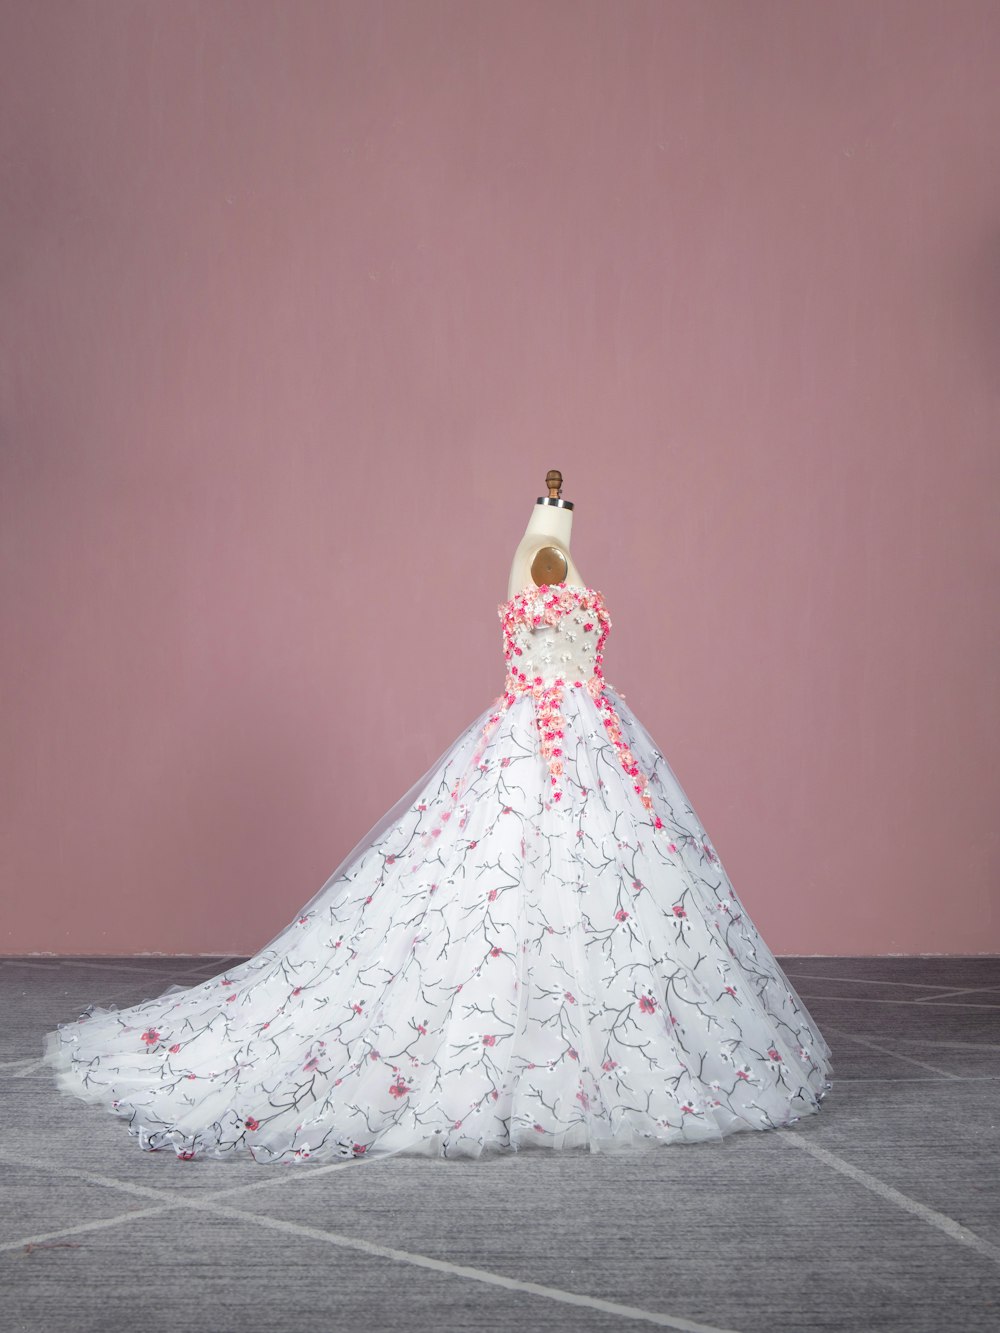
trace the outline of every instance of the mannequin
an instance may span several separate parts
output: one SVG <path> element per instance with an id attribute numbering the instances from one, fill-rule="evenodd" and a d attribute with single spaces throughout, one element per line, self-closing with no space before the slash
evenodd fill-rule
<path id="1" fill-rule="evenodd" d="M 788 1125 L 818 1108 L 830 1084 L 830 1049 L 737 896 L 702 823 L 652 737 L 603 673 L 604 647 L 611 622 L 602 592 L 584 584 L 568 552 L 573 505 L 561 499 L 562 474 L 551 471 L 514 557 L 508 602 L 495 607 L 502 627 L 503 692 L 468 722 L 424 775 L 390 807 L 286 926 L 252 957 L 203 982 L 180 984 L 127 1009 L 97 1004 L 46 1033 L 44 1052 L 61 1090 L 114 1111 L 145 1150 L 260 1163 L 362 1160 L 399 1152 L 477 1158 L 489 1150 L 584 1147 L 594 1152 L 719 1139 L 735 1131 Z M 444 636 L 428 669 L 447 681 L 451 643 Z"/>
<path id="2" fill-rule="evenodd" d="M 584 586 L 569 550 L 574 503 L 561 498 L 562 474 L 555 469 L 547 472 L 545 484 L 548 494 L 537 499 L 524 536 L 518 546 L 512 564 L 508 588 L 508 599 L 527 587 L 566 582 Z"/>

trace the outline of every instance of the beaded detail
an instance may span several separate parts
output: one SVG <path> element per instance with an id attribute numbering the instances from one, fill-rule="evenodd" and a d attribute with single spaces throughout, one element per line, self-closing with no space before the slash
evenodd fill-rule
<path id="1" fill-rule="evenodd" d="M 562 800 L 563 747 L 565 724 L 562 708 L 565 688 L 586 689 L 603 715 L 603 724 L 644 807 L 652 813 L 653 805 L 646 781 L 623 735 L 621 722 L 605 689 L 607 683 L 603 670 L 603 649 L 612 625 L 602 592 L 586 586 L 562 582 L 557 584 L 532 586 L 517 593 L 497 607 L 502 626 L 502 645 L 507 668 L 503 694 L 495 700 L 494 709 L 484 726 L 474 760 L 478 767 L 487 741 L 505 713 L 524 693 L 533 697 L 541 752 L 549 768 L 552 802 Z M 652 821 L 658 830 L 665 826 L 657 814 Z"/>

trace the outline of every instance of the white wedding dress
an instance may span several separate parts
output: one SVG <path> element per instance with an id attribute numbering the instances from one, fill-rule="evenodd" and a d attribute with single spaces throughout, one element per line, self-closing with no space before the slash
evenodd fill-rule
<path id="1" fill-rule="evenodd" d="M 45 1035 L 45 1055 L 62 1090 L 122 1116 L 143 1150 L 171 1149 L 181 1158 L 252 1158 L 261 1163 L 363 1159 L 401 1151 L 475 1157 L 485 1150 L 584 1147 L 600 1152 L 717 1140 L 737 1131 L 785 1126 L 817 1110 L 832 1084 L 829 1047 L 741 904 L 710 841 L 659 748 L 602 673 L 603 650 L 611 622 L 599 590 L 561 582 L 525 590 L 499 606 L 507 671 L 504 693 L 457 737 L 425 776 L 381 818 L 295 918 L 257 955 L 202 984 L 177 986 L 127 1009 L 94 1006 Z"/>

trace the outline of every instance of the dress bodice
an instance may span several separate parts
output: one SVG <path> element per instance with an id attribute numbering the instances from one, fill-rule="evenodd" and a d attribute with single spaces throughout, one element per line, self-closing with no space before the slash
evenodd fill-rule
<path id="1" fill-rule="evenodd" d="M 603 688 L 603 648 L 612 625 L 601 591 L 581 585 L 563 582 L 525 588 L 497 607 L 503 634 L 503 653 L 507 666 L 506 691 L 515 694 L 557 684 L 586 687 L 594 698 Z"/>
<path id="2" fill-rule="evenodd" d="M 603 670 L 603 649 L 612 624 L 601 591 L 582 585 L 563 582 L 525 588 L 497 607 L 503 630 L 503 652 L 508 667 L 503 691 L 484 725 L 474 763 L 481 763 L 487 742 L 507 711 L 526 697 L 532 699 L 541 755 L 549 767 L 552 801 L 561 802 L 566 728 L 566 696 L 577 691 L 594 701 L 606 733 L 644 806 L 651 812 L 654 829 L 667 827 L 654 809 L 646 780 L 626 740 Z"/>

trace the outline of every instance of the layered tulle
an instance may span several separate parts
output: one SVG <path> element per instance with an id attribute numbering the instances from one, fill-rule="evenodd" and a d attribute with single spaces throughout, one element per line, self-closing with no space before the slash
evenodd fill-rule
<path id="1" fill-rule="evenodd" d="M 660 750 L 618 693 L 609 684 L 603 689 L 653 802 L 644 804 L 611 739 L 599 702 L 585 689 L 566 689 L 562 705 L 560 800 L 553 801 L 550 770 L 540 753 L 535 697 L 525 692 L 499 714 L 491 707 L 469 725 L 431 768 L 354 848 L 297 916 L 253 958 L 202 984 L 176 987 L 129 1009 L 93 1006 L 46 1036 L 45 1053 L 63 1090 L 120 1114 L 143 1149 L 170 1148 L 182 1157 L 252 1158 L 265 1163 L 364 1159 L 398 1151 L 473 1156 L 491 1149 L 587 1147 L 602 1151 L 716 1140 L 736 1131 L 786 1125 L 818 1109 L 831 1084 L 830 1049 L 742 905 L 706 833 Z"/>

